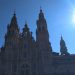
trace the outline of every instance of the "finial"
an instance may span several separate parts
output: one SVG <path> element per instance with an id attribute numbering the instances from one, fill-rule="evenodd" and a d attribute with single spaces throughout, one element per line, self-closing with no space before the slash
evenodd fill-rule
<path id="1" fill-rule="evenodd" d="M 25 21 L 25 27 L 27 27 L 27 21 Z"/>
<path id="2" fill-rule="evenodd" d="M 40 5 L 40 12 L 42 12 L 42 7 Z"/>
<path id="3" fill-rule="evenodd" d="M 28 28 L 28 25 L 26 20 L 25 23 L 25 27 Z"/>

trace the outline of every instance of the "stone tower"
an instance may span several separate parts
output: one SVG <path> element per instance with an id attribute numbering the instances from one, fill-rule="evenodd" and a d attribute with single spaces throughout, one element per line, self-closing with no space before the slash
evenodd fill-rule
<path id="1" fill-rule="evenodd" d="M 50 74 L 51 60 L 52 49 L 51 44 L 49 41 L 49 35 L 47 27 L 47 24 L 45 19 L 44 14 L 41 8 L 40 10 L 39 17 L 37 21 L 37 25 L 36 34 L 36 38 L 37 48 L 38 46 L 37 50 L 38 56 L 37 54 L 38 62 L 38 67 L 37 65 L 38 69 L 38 73 L 40 73 L 37 75 L 46 75 Z M 42 71 L 41 72 L 41 70 L 42 70 Z M 42 72 L 43 72 L 43 73 L 42 74 Z"/>
<path id="2" fill-rule="evenodd" d="M 61 55 L 68 55 L 70 53 L 68 53 L 66 45 L 64 39 L 63 41 L 63 37 L 61 35 L 60 45 L 60 49 Z"/>
<path id="3" fill-rule="evenodd" d="M 5 69 L 6 73 L 5 71 L 6 75 L 16 75 L 17 73 L 17 67 L 18 59 L 18 55 L 19 47 L 18 49 L 19 43 L 19 30 L 17 22 L 16 14 L 14 12 L 13 18 L 12 16 L 11 22 L 8 26 L 7 28 L 7 32 L 5 36 L 5 51 L 6 65 Z"/>
<path id="4" fill-rule="evenodd" d="M 27 23 L 25 25 L 23 29 L 23 31 L 22 34 L 20 35 L 22 37 L 20 38 L 20 50 L 19 50 L 19 58 L 20 58 L 19 69 L 18 72 L 19 74 L 18 75 L 35 75 L 34 73 L 35 73 L 35 68 L 34 68 L 35 66 L 34 65 L 35 64 L 34 61 L 35 59 L 34 58 L 35 56 L 34 56 L 35 53 L 34 52 L 35 52 L 35 41 L 34 38 L 32 37 L 32 32 L 31 33 L 28 27 Z M 34 66 L 34 67 L 33 66 Z"/>
<path id="5" fill-rule="evenodd" d="M 51 43 L 50 45 L 49 39 L 49 35 L 47 27 L 47 24 L 45 19 L 44 14 L 42 10 L 43 9 L 40 9 L 39 18 L 37 21 L 37 25 L 36 34 L 36 42 L 39 43 L 40 49 L 42 46 L 42 49 L 46 49 L 49 50 L 50 48 L 50 52 L 52 52 Z"/>

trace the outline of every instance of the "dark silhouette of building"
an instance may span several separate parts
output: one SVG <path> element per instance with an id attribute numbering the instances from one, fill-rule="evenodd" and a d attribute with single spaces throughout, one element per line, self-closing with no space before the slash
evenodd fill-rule
<path id="1" fill-rule="evenodd" d="M 49 40 L 49 35 L 47 27 L 46 18 L 45 20 L 44 14 L 41 8 L 40 11 L 37 22 L 36 21 L 37 26 L 36 33 L 36 39 L 35 41 L 33 36 L 32 35 L 32 31 L 31 33 L 28 27 L 27 22 L 25 25 L 23 29 L 23 31 L 24 32 L 20 33 L 17 22 L 16 14 L 14 12 L 14 14 L 11 20 L 10 24 L 8 24 L 7 28 L 7 32 L 5 36 L 5 41 L 4 45 L 0 50 L 1 50 L 0 55 L 0 75 L 75 75 L 75 55 L 68 53 L 68 50 L 66 46 L 65 42 L 62 37 L 61 35 L 60 46 L 60 54 L 56 52 L 53 52 L 51 45 L 51 42 Z"/>

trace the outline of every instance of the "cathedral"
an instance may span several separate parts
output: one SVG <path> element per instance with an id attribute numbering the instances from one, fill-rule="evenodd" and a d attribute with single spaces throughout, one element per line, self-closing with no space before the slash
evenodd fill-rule
<path id="1" fill-rule="evenodd" d="M 5 39 L 4 46 L 0 48 L 1 52 L 0 53 L 0 75 L 75 75 L 75 55 L 69 53 L 64 40 L 62 36 L 61 35 L 60 44 L 60 53 L 56 52 L 53 52 L 52 45 L 51 47 L 51 42 L 49 40 L 49 35 L 47 27 L 47 23 L 43 12 L 41 8 L 38 16 L 38 20 L 36 22 L 37 27 L 36 30 L 36 41 L 32 35 L 32 32 L 30 32 L 27 22 L 25 25 L 23 29 L 22 34 L 19 30 L 18 24 L 17 22 L 17 18 L 15 12 L 11 20 L 10 24 L 8 24 L 7 29 L 7 31 L 5 35 Z"/>

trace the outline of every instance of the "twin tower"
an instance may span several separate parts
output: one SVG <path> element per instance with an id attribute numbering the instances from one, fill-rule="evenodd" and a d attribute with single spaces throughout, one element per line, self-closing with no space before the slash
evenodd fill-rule
<path id="1" fill-rule="evenodd" d="M 36 42 L 34 39 L 32 35 L 32 31 L 31 33 L 30 31 L 27 24 L 26 23 L 24 29 L 23 27 L 23 32 L 21 33 L 20 34 L 17 22 L 16 14 L 14 12 L 14 14 L 9 25 L 7 27 L 7 32 L 5 36 L 5 42 L 4 47 L 1 48 L 1 57 L 0 61 L 1 60 L 0 64 L 1 66 L 0 71 L 1 75 L 51 75 L 52 65 L 52 56 L 58 54 L 52 51 L 51 43 L 49 41 L 49 33 L 48 33 L 46 20 L 44 16 L 44 14 L 41 8 L 40 10 L 39 16 L 37 22 L 36 37 Z M 60 49 L 61 55 L 69 55 L 68 51 L 67 53 L 67 48 L 65 44 L 65 42 L 61 36 L 60 45 Z"/>
<path id="2" fill-rule="evenodd" d="M 45 49 L 50 49 L 50 52 L 52 52 L 51 42 L 50 44 L 49 39 L 49 33 L 48 33 L 46 20 L 44 16 L 44 14 L 41 8 L 40 10 L 39 17 L 36 23 L 37 23 L 36 36 L 36 42 L 34 39 L 32 35 L 32 32 L 30 32 L 27 24 L 26 23 L 24 29 L 23 27 L 23 32 L 21 33 L 20 34 L 17 22 L 16 14 L 14 13 L 13 17 L 12 17 L 10 25 L 8 23 L 7 30 L 7 34 L 5 36 L 5 45 L 8 43 L 6 43 L 10 38 L 11 42 L 12 45 L 13 43 L 13 41 L 15 46 L 18 44 L 15 44 L 21 40 L 21 39 L 25 38 L 29 39 L 26 37 L 30 37 L 31 39 L 31 40 L 35 41 L 40 48 Z M 61 35 L 60 46 L 60 51 L 61 55 L 65 55 L 68 54 L 67 49 L 65 42 L 62 37 Z M 11 38 L 13 39 L 11 41 L 10 37 Z"/>

